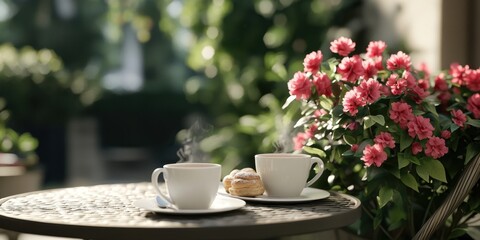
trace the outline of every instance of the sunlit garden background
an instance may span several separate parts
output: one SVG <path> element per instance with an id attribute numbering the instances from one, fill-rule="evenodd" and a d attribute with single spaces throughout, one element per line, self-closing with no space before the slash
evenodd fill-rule
<path id="1" fill-rule="evenodd" d="M 42 188 L 111 182 L 148 181 L 153 168 L 178 160 L 209 161 L 222 163 L 224 174 L 235 168 L 252 166 L 255 153 L 293 150 L 292 139 L 298 129 L 292 128 L 301 111 L 295 102 L 286 109 L 281 109 L 289 95 L 286 83 L 302 65 L 305 54 L 321 49 L 328 60 L 330 42 L 340 36 L 349 37 L 357 43 L 356 52 L 364 52 L 370 40 L 384 40 L 392 52 L 409 51 L 416 67 L 425 63 L 433 73 L 447 66 L 451 61 L 480 66 L 480 48 L 472 43 L 480 39 L 479 18 L 475 13 L 480 4 L 464 0 L 454 4 L 448 1 L 304 0 L 137 0 L 82 1 L 78 0 L 0 0 L 0 152 L 17 154 L 28 169 L 40 169 L 42 173 Z M 325 173 L 318 185 L 323 188 L 336 188 L 327 184 Z"/>

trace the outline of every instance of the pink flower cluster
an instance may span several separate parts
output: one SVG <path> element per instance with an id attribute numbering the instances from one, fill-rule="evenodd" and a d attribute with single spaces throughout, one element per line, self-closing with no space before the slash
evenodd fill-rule
<path id="1" fill-rule="evenodd" d="M 479 119 L 480 119 L 480 93 L 476 93 L 470 97 L 467 102 L 467 109 L 473 113 L 474 118 Z"/>
<path id="2" fill-rule="evenodd" d="M 375 130 L 370 130 L 360 134 L 365 140 L 353 135 L 357 142 L 349 143 L 351 152 L 362 153 L 361 159 L 367 167 L 373 166 L 380 167 L 393 154 L 399 151 L 400 140 L 407 136 L 412 140 L 408 149 L 414 155 L 422 154 L 435 159 L 439 159 L 449 152 L 446 141 L 450 141 L 456 129 L 465 129 L 469 127 L 469 118 L 480 119 L 480 69 L 472 69 L 467 65 L 452 64 L 448 73 L 442 73 L 434 78 L 434 84 L 430 87 L 430 72 L 424 63 L 419 70 L 413 68 L 410 56 L 401 51 L 388 56 L 385 52 L 387 45 L 382 41 L 373 41 L 369 43 L 364 54 L 355 54 L 356 43 L 344 36 L 330 42 L 330 51 L 342 57 L 322 66 L 325 57 L 321 51 L 313 51 L 306 56 L 303 62 L 304 70 L 295 73 L 288 83 L 289 94 L 299 100 L 306 101 L 313 111 L 304 111 L 312 121 L 306 131 L 298 133 L 294 139 L 295 149 L 299 150 L 312 139 L 320 137 L 315 132 L 324 128 L 322 132 L 333 131 L 335 122 L 324 120 L 336 114 L 341 114 L 342 121 L 337 121 L 344 130 L 358 133 L 359 129 L 366 129 L 372 126 L 363 126 L 369 114 L 385 117 L 385 123 L 380 123 Z M 435 97 L 441 102 L 449 125 L 439 127 L 439 121 L 431 114 L 428 106 Z M 326 97 L 330 99 L 338 111 L 334 113 L 332 109 L 324 109 L 320 101 Z M 453 96 L 465 97 L 466 101 L 461 102 L 460 108 L 451 108 Z M 380 113 L 369 113 L 373 109 L 385 109 Z M 465 88 L 468 93 L 462 95 Z M 332 62 L 337 67 L 331 67 Z M 376 117 L 376 122 L 381 121 Z M 392 124 L 396 126 L 383 125 Z"/>
<path id="3" fill-rule="evenodd" d="M 321 52 L 322 51 L 313 52 L 308 54 L 304 60 L 304 72 L 296 72 L 293 77 L 288 83 L 288 87 L 290 95 L 294 96 L 298 99 L 302 99 L 306 100 L 310 98 L 312 93 L 312 87 L 314 88 L 318 95 L 330 96 L 332 93 L 331 85 L 331 81 L 326 74 L 319 72 L 319 68 L 321 64 L 323 56 Z"/>
<path id="4" fill-rule="evenodd" d="M 387 155 L 383 148 L 395 148 L 395 141 L 391 134 L 387 132 L 381 132 L 376 136 L 374 140 L 375 144 L 373 145 L 368 145 L 364 148 L 363 152 L 363 156 L 361 159 L 367 167 L 374 165 L 380 167 L 383 163 L 383 162 L 387 160 Z"/>
<path id="5" fill-rule="evenodd" d="M 470 69 L 469 65 L 462 66 L 456 63 L 450 65 L 449 73 L 452 77 L 451 81 L 454 92 L 460 92 L 459 88 L 464 87 L 470 91 L 475 93 L 467 99 L 467 108 L 473 115 L 474 119 L 480 119 L 480 68 L 476 69 Z M 451 95 L 448 91 L 449 87 L 443 75 L 439 75 L 435 80 L 435 88 L 440 94 L 438 97 L 441 102 L 445 104 L 451 99 Z"/>

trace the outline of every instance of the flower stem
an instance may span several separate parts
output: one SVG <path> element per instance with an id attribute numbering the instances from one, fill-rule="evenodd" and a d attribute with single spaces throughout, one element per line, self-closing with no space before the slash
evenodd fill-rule
<path id="1" fill-rule="evenodd" d="M 422 225 L 425 224 L 425 223 L 427 219 L 427 217 L 429 214 L 430 209 L 432 205 L 433 199 L 434 197 L 432 196 L 431 200 L 429 202 L 425 211 L 425 213 L 422 221 Z"/>

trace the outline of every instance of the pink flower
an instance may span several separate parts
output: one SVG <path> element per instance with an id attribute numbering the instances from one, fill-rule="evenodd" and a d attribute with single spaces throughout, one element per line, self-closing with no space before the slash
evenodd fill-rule
<path id="1" fill-rule="evenodd" d="M 331 81 L 325 73 L 318 73 L 313 76 L 313 83 L 319 96 L 321 95 L 330 96 L 332 95 L 331 82 Z"/>
<path id="2" fill-rule="evenodd" d="M 343 58 L 341 62 L 338 66 L 337 72 L 342 76 L 342 80 L 350 82 L 355 83 L 359 77 L 364 75 L 364 71 L 361 58 L 357 55 L 356 55 L 352 57 L 347 57 Z"/>
<path id="3" fill-rule="evenodd" d="M 361 82 L 359 86 L 357 87 L 357 91 L 364 100 L 368 103 L 373 103 L 380 98 L 381 94 L 381 90 L 380 92 L 382 86 L 377 80 L 370 78 L 369 80 L 365 81 L 365 80 Z"/>
<path id="4" fill-rule="evenodd" d="M 331 44 L 330 49 L 333 53 L 337 53 L 342 56 L 347 56 L 354 50 L 356 45 L 350 38 L 341 37 L 336 40 L 333 41 L 329 44 Z"/>
<path id="5" fill-rule="evenodd" d="M 366 56 L 370 58 L 372 58 L 382 56 L 383 53 L 387 46 L 385 42 L 381 41 L 374 41 L 370 42 L 367 48 L 367 51 Z"/>
<path id="6" fill-rule="evenodd" d="M 451 136 L 451 132 L 447 130 L 445 130 L 441 132 L 441 137 L 445 139 L 449 139 Z"/>
<path id="7" fill-rule="evenodd" d="M 390 91 L 390 88 L 388 86 L 384 85 L 382 85 L 380 91 L 381 91 L 381 95 L 385 96 L 389 96 L 392 95 Z"/>
<path id="8" fill-rule="evenodd" d="M 297 72 L 296 74 L 295 72 L 293 79 L 289 80 L 288 85 L 289 92 L 291 96 L 296 96 L 296 99 L 307 99 L 310 97 L 311 93 L 311 84 L 309 79 L 304 72 Z"/>
<path id="9" fill-rule="evenodd" d="M 373 146 L 369 145 L 367 145 L 363 151 L 363 156 L 360 160 L 364 161 L 365 166 L 369 167 L 373 164 L 378 167 L 380 167 L 387 158 L 387 155 L 385 151 L 384 153 L 383 147 L 379 144 L 374 144 Z"/>
<path id="10" fill-rule="evenodd" d="M 437 91 L 448 91 L 449 88 L 445 79 L 445 77 L 444 73 L 440 73 L 435 79 L 435 85 L 434 89 Z"/>
<path id="11" fill-rule="evenodd" d="M 419 140 L 429 138 L 433 135 L 434 127 L 430 124 L 430 119 L 422 117 L 423 116 L 416 116 L 407 124 L 409 136 L 410 135 L 413 139 L 416 135 L 417 136 Z"/>
<path id="12" fill-rule="evenodd" d="M 411 62 L 410 57 L 406 54 L 401 51 L 399 51 L 396 55 L 392 54 L 388 60 L 387 61 L 387 69 L 392 70 L 402 70 L 400 69 L 406 70 L 410 70 Z"/>
<path id="13" fill-rule="evenodd" d="M 443 104 L 447 104 L 448 102 L 451 98 L 451 93 L 447 91 L 443 92 L 441 92 L 437 97 L 440 101 Z"/>
<path id="14" fill-rule="evenodd" d="M 294 150 L 301 150 L 306 143 L 309 138 L 308 138 L 307 134 L 303 132 L 299 132 L 294 138 L 293 140 L 294 144 Z"/>
<path id="15" fill-rule="evenodd" d="M 470 70 L 469 66 L 467 65 L 464 67 L 460 65 L 457 63 L 452 63 L 450 66 L 450 70 L 449 72 L 452 76 L 452 83 L 460 85 L 464 85 L 466 81 L 466 79 Z"/>
<path id="16" fill-rule="evenodd" d="M 321 51 L 316 51 L 318 52 L 312 52 L 306 56 L 303 63 L 305 72 L 310 72 L 314 74 L 318 72 L 320 66 L 323 58 L 323 55 Z"/>
<path id="17" fill-rule="evenodd" d="M 404 102 L 395 102 L 391 104 L 391 108 L 389 112 L 389 116 L 395 123 L 399 124 L 402 129 L 406 129 L 407 127 L 408 122 L 414 118 L 414 117 L 411 106 Z"/>
<path id="18" fill-rule="evenodd" d="M 314 112 L 314 116 L 316 117 L 320 117 L 326 114 L 328 114 L 328 113 L 327 111 L 323 109 L 318 109 L 320 110 L 315 110 Z"/>
<path id="19" fill-rule="evenodd" d="M 357 122 L 352 122 L 348 124 L 345 126 L 345 128 L 350 130 L 352 131 L 357 129 L 359 125 Z"/>
<path id="20" fill-rule="evenodd" d="M 475 69 L 477 70 L 471 70 L 470 73 L 466 79 L 466 85 L 469 90 L 476 92 L 476 91 L 480 91 L 480 69 Z"/>
<path id="21" fill-rule="evenodd" d="M 345 123 L 341 126 L 344 128 L 352 131 L 357 129 L 359 125 L 357 122 L 352 122 L 348 123 Z"/>
<path id="22" fill-rule="evenodd" d="M 428 79 L 419 79 L 417 83 L 419 87 L 425 90 L 426 92 L 429 88 L 429 84 Z"/>
<path id="23" fill-rule="evenodd" d="M 433 137 L 429 139 L 426 144 L 425 155 L 432 157 L 436 159 L 437 159 L 448 153 L 448 149 L 445 145 L 445 140 L 441 138 L 437 137 Z"/>
<path id="24" fill-rule="evenodd" d="M 372 78 L 372 77 L 376 75 L 378 71 L 376 67 L 376 63 L 374 60 L 370 59 L 367 60 L 362 62 L 362 65 L 364 69 L 364 73 L 363 78 L 366 79 Z"/>
<path id="25" fill-rule="evenodd" d="M 309 138 L 315 137 L 314 136 L 315 134 L 318 129 L 318 125 L 317 124 L 313 124 L 306 130 L 305 134 L 306 132 L 306 137 Z"/>
<path id="26" fill-rule="evenodd" d="M 401 78 L 399 78 L 397 74 L 391 74 L 386 83 L 386 86 L 390 87 L 390 90 L 393 95 L 401 95 L 407 88 L 407 82 L 405 79 Z"/>
<path id="27" fill-rule="evenodd" d="M 480 93 L 476 93 L 467 99 L 467 109 L 471 112 L 472 112 L 475 119 L 480 119 Z"/>
<path id="28" fill-rule="evenodd" d="M 376 136 L 374 140 L 375 143 L 381 145 L 384 149 L 385 147 L 394 148 L 395 146 L 395 141 L 390 133 L 386 132 L 382 132 Z"/>
<path id="29" fill-rule="evenodd" d="M 459 109 L 457 110 L 451 110 L 452 120 L 454 123 L 460 127 L 463 127 L 467 119 L 465 114 L 460 110 Z"/>
<path id="30" fill-rule="evenodd" d="M 351 145 L 351 150 L 352 152 L 356 152 L 358 150 L 359 146 L 358 144 L 355 144 Z"/>
<path id="31" fill-rule="evenodd" d="M 413 142 L 411 146 L 411 150 L 413 155 L 417 155 L 419 153 L 423 150 L 422 147 L 422 145 L 418 142 Z"/>
<path id="32" fill-rule="evenodd" d="M 383 57 L 381 56 L 377 56 L 379 57 L 376 57 L 372 60 L 375 62 L 375 66 L 377 70 L 382 70 L 384 69 L 382 61 L 383 61 Z"/>
<path id="33" fill-rule="evenodd" d="M 355 116 L 358 112 L 358 108 L 362 106 L 365 106 L 365 102 L 362 99 L 360 95 L 356 90 L 356 88 L 347 92 L 344 97 L 342 102 L 343 106 L 343 111 L 346 112 L 350 113 L 351 116 Z"/>
<path id="34" fill-rule="evenodd" d="M 402 78 L 406 80 L 407 84 L 407 88 L 412 88 L 417 85 L 417 81 L 416 79 L 411 72 L 407 71 L 404 71 L 402 75 Z"/>
<path id="35" fill-rule="evenodd" d="M 422 88 L 417 85 L 416 85 L 412 88 L 412 92 L 415 94 L 412 97 L 414 101 L 418 104 L 420 104 L 423 100 L 424 99 L 430 94 Z"/>

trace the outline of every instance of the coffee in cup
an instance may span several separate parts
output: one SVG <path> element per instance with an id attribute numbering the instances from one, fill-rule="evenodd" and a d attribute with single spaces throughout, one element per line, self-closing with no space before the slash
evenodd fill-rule
<path id="1" fill-rule="evenodd" d="M 267 153 L 265 154 L 259 154 L 255 155 L 255 161 L 256 171 L 260 176 L 264 186 L 266 194 L 270 197 L 279 197 L 283 198 L 294 197 L 298 197 L 304 188 L 309 186 L 319 179 L 324 170 L 324 164 L 322 160 L 316 157 L 312 157 L 306 154 L 280 153 Z M 318 166 L 318 171 L 314 177 L 307 182 L 312 166 L 316 163 Z"/>

